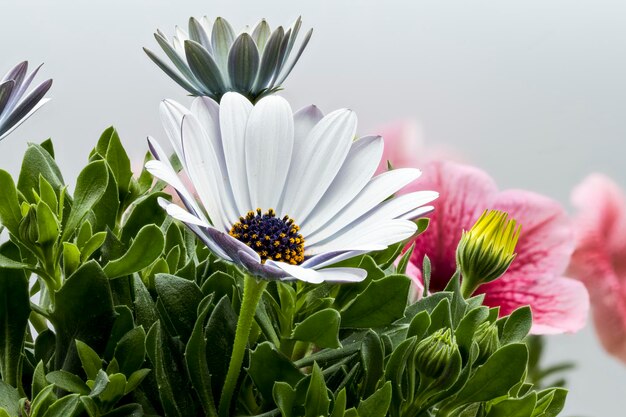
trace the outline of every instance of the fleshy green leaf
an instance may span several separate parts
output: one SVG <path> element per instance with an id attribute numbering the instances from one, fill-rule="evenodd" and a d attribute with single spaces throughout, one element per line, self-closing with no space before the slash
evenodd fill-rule
<path id="1" fill-rule="evenodd" d="M 339 312 L 330 308 L 328 308 L 314 313 L 305 318 L 302 322 L 298 323 L 295 327 L 292 334 L 292 339 L 314 343 L 321 348 L 337 348 L 341 347 L 338 337 L 339 328 L 341 319 Z"/>
<path id="2" fill-rule="evenodd" d="M 108 169 L 103 161 L 94 161 L 89 164 L 82 170 L 77 179 L 76 188 L 74 194 L 74 201 L 63 232 L 62 239 L 65 240 L 70 236 L 76 232 L 76 229 L 84 218 L 103 195 L 106 189 L 109 180 L 108 175 Z"/>
<path id="3" fill-rule="evenodd" d="M 165 243 L 163 234 L 159 227 L 153 224 L 150 224 L 143 227 L 139 232 L 126 253 L 119 258 L 111 261 L 104 267 L 104 271 L 109 278 L 113 279 L 132 274 L 141 270 L 147 267 L 155 261 L 161 254 Z"/>
<path id="4" fill-rule="evenodd" d="M 281 381 L 286 383 L 290 386 L 295 386 L 304 376 L 292 362 L 272 345 L 268 342 L 263 342 L 257 346 L 255 350 L 250 353 L 250 365 L 248 373 L 265 399 L 272 398 L 272 393 L 274 382 Z"/>
<path id="5" fill-rule="evenodd" d="M 403 316 L 407 301 L 410 283 L 410 279 L 403 275 L 390 275 L 377 281 L 371 282 L 369 286 L 360 294 L 341 313 L 341 324 L 343 328 L 366 328 L 384 326 L 389 324 Z M 382 298 L 381 294 L 386 294 Z"/>

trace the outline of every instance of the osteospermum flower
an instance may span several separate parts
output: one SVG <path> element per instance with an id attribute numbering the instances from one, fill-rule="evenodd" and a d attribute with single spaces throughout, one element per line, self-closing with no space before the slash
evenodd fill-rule
<path id="1" fill-rule="evenodd" d="M 37 67 L 34 71 L 28 74 L 28 62 L 25 61 L 18 64 L 14 67 L 4 76 L 0 82 L 0 141 L 14 130 L 49 100 L 44 98 L 44 96 L 52 85 L 52 80 L 48 79 L 33 89 L 30 93 L 26 94 L 28 89 L 41 66 Z"/>
<path id="2" fill-rule="evenodd" d="M 291 57 L 301 25 L 301 18 L 297 19 L 288 30 L 280 26 L 273 31 L 265 20 L 261 20 L 254 28 L 245 28 L 238 36 L 226 19 L 218 17 L 213 23 L 206 16 L 199 20 L 192 17 L 189 21 L 189 29 L 188 33 L 178 27 L 171 42 L 163 32 L 157 31 L 155 38 L 177 70 L 174 69 L 151 51 L 144 48 L 149 57 L 171 78 L 193 95 L 211 97 L 219 101 L 225 92 L 236 91 L 254 100 L 277 91 L 298 61 L 312 34 L 312 29 L 308 31 L 293 57 Z"/>
<path id="3" fill-rule="evenodd" d="M 220 105 L 208 97 L 195 98 L 190 111 L 172 101 L 163 102 L 161 108 L 164 125 L 173 146 L 201 202 L 197 204 L 192 194 L 184 185 L 168 161 L 167 155 L 155 140 L 148 139 L 156 160 L 147 163 L 146 167 L 152 174 L 168 183 L 178 191 L 186 208 L 162 201 L 169 214 L 185 223 L 197 233 L 215 254 L 240 266 L 251 275 L 267 279 L 295 279 L 315 283 L 326 281 L 360 281 L 367 273 L 359 268 L 327 268 L 336 262 L 407 239 L 415 233 L 416 225 L 412 220 L 431 212 L 432 206 L 424 206 L 438 197 L 435 191 L 419 191 L 388 199 L 396 192 L 417 178 L 421 171 L 413 168 L 397 169 L 373 177 L 383 151 L 383 139 L 378 136 L 368 136 L 355 140 L 357 118 L 351 110 L 342 109 L 324 116 L 314 105 L 293 113 L 287 101 L 277 96 L 264 97 L 255 105 L 238 93 L 226 93 Z"/>

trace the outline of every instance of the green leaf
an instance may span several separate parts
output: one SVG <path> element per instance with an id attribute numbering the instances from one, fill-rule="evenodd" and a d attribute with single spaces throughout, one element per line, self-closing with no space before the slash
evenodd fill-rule
<path id="1" fill-rule="evenodd" d="M 150 224 L 154 224 L 158 225 L 162 224 L 167 215 L 158 202 L 159 198 L 172 199 L 167 193 L 158 192 L 149 194 L 137 200 L 131 205 L 126 213 L 128 217 L 123 226 L 121 236 L 121 241 L 127 243 L 138 234 L 141 229 L 146 225 Z"/>
<path id="2" fill-rule="evenodd" d="M 211 387 L 211 377 L 207 362 L 206 355 L 207 340 L 204 334 L 204 324 L 208 316 L 215 306 L 212 304 L 213 297 L 212 293 L 201 301 L 199 308 L 200 312 L 196 321 L 191 335 L 185 349 L 185 361 L 190 380 L 200 400 L 201 405 L 206 415 L 215 415 L 217 413 Z"/>
<path id="3" fill-rule="evenodd" d="M 306 318 L 295 326 L 291 338 L 297 340 L 314 343 L 321 348 L 337 348 L 341 347 L 338 337 L 339 328 L 341 320 L 341 315 L 334 309 L 328 308 L 314 313 Z"/>
<path id="4" fill-rule="evenodd" d="M 50 207 L 45 202 L 41 201 L 36 206 L 38 237 L 38 244 L 44 244 L 56 241 L 59 233 L 59 224 L 57 220 L 56 215 Z"/>
<path id="5" fill-rule="evenodd" d="M 431 320 L 429 314 L 425 311 L 421 311 L 413 317 L 409 325 L 407 333 L 407 338 L 415 336 L 420 340 L 430 326 Z"/>
<path id="6" fill-rule="evenodd" d="M 17 417 L 19 412 L 18 405 L 20 398 L 18 391 L 13 387 L 7 383 L 0 379 L 0 408 L 5 409 L 11 417 Z"/>
<path id="7" fill-rule="evenodd" d="M 80 248 L 81 258 L 81 262 L 87 261 L 91 255 L 103 245 L 106 238 L 107 232 L 98 232 L 89 238 L 89 240 Z"/>
<path id="8" fill-rule="evenodd" d="M 228 362 L 223 359 L 231 356 L 233 347 L 237 323 L 237 315 L 233 310 L 230 301 L 227 297 L 223 297 L 216 305 L 205 328 L 205 337 L 211 342 L 207 344 L 206 355 L 207 363 L 212 379 L 213 398 L 220 398 L 222 386 L 223 386 L 228 369 Z"/>
<path id="9" fill-rule="evenodd" d="M 161 255 L 164 245 L 164 237 L 162 232 L 158 226 L 151 224 L 143 227 L 139 232 L 126 253 L 119 258 L 111 261 L 104 267 L 104 271 L 109 278 L 113 279 L 128 275 L 142 270 L 150 265 Z"/>
<path id="10" fill-rule="evenodd" d="M 52 209 L 54 213 L 58 213 L 58 198 L 56 192 L 50 184 L 46 181 L 44 177 L 40 175 L 39 178 L 39 195 L 42 201 L 48 205 Z"/>
<path id="11" fill-rule="evenodd" d="M 89 388 L 78 376 L 66 371 L 54 371 L 46 374 L 46 380 L 60 388 L 69 392 L 74 393 L 85 395 L 89 394 L 91 390 Z"/>
<path id="12" fill-rule="evenodd" d="M 487 415 L 487 417 L 531 417 L 537 401 L 537 394 L 533 392 L 528 395 L 519 399 L 513 398 L 506 399 L 492 406 Z"/>
<path id="13" fill-rule="evenodd" d="M 65 274 L 68 276 L 74 273 L 75 270 L 80 266 L 81 260 L 81 254 L 79 250 L 75 244 L 67 242 L 63 242 L 63 265 Z"/>
<path id="14" fill-rule="evenodd" d="M 169 343 L 161 328 L 160 322 L 157 321 L 148 332 L 146 342 L 146 347 L 149 358 L 152 363 L 159 389 L 158 392 L 165 414 L 169 417 L 185 417 L 198 415 L 195 407 L 195 403 L 190 395 L 191 388 L 186 377 L 181 374 L 182 367 L 174 356 Z M 223 362 L 223 357 L 218 358 Z"/>
<path id="15" fill-rule="evenodd" d="M 392 390 L 391 381 L 387 381 L 383 386 L 367 399 L 360 402 L 357 408 L 358 416 L 367 417 L 385 417 L 390 406 L 392 395 Z"/>
<path id="16" fill-rule="evenodd" d="M 257 346 L 255 350 L 251 352 L 248 373 L 265 399 L 271 399 L 273 390 L 274 382 L 279 381 L 285 382 L 290 386 L 295 386 L 304 376 L 292 362 L 289 358 L 277 350 L 273 345 L 268 342 L 263 342 Z"/>
<path id="17" fill-rule="evenodd" d="M 128 192 L 130 181 L 132 177 L 132 173 L 130 160 L 122 144 L 115 128 L 109 127 L 101 136 L 109 135 L 106 153 L 104 155 L 112 171 L 120 193 L 124 195 Z"/>
<path id="18" fill-rule="evenodd" d="M 107 278 L 96 261 L 88 261 L 66 280 L 62 288 L 57 292 L 55 309 L 51 314 L 50 318 L 57 332 L 56 339 L 56 369 L 61 369 L 76 373 L 80 371 L 81 365 L 74 340 L 81 340 L 97 352 L 101 352 L 105 347 L 111 331 L 115 317 L 112 296 Z"/>
<path id="19" fill-rule="evenodd" d="M 77 417 L 81 410 L 82 406 L 79 394 L 71 394 L 58 400 L 48 408 L 43 417 Z"/>
<path id="20" fill-rule="evenodd" d="M 118 212 L 120 208 L 120 199 L 117 184 L 115 181 L 113 172 L 107 164 L 106 169 L 109 180 L 105 190 L 101 198 L 93 205 L 92 210 L 95 217 L 93 220 L 93 229 L 96 231 L 104 231 L 107 227 L 111 229 L 115 229 L 118 218 Z"/>
<path id="21" fill-rule="evenodd" d="M 30 312 L 30 306 L 28 282 L 27 277 L 23 270 L 15 269 L 0 269 L 0 376 L 3 381 L 15 387 L 21 387 L 22 361 L 23 348 Z M 13 247 L 16 252 L 18 250 L 12 246 L 6 246 L 2 249 L 6 251 Z"/>
<path id="22" fill-rule="evenodd" d="M 382 343 L 379 336 L 373 331 L 369 330 L 363 339 L 360 352 L 364 371 L 365 374 L 363 378 L 361 393 L 362 398 L 373 394 L 375 391 L 379 381 L 384 375 L 384 351 Z"/>
<path id="23" fill-rule="evenodd" d="M 48 384 L 46 380 L 45 375 L 44 365 L 43 361 L 39 361 L 33 373 L 31 388 L 31 398 L 36 397 Z"/>
<path id="24" fill-rule="evenodd" d="M 140 369 L 132 373 L 129 377 L 124 391 L 124 396 L 135 390 L 147 376 L 151 371 L 150 369 L 144 369 Z"/>
<path id="25" fill-rule="evenodd" d="M 510 388 L 519 382 L 523 378 L 526 368 L 528 357 L 528 352 L 525 344 L 509 344 L 499 349 L 481 366 L 476 371 L 470 378 L 467 383 L 458 394 L 455 403 L 461 404 L 466 403 L 488 401 L 507 394 Z"/>
<path id="26" fill-rule="evenodd" d="M 64 228 L 62 239 L 67 240 L 76 230 L 82 220 L 103 195 L 106 189 L 109 180 L 108 169 L 103 161 L 96 161 L 90 163 L 82 170 L 77 179 L 76 188 L 74 192 L 74 199 L 71 210 Z"/>
<path id="27" fill-rule="evenodd" d="M 341 313 L 341 326 L 344 328 L 362 328 L 381 327 L 389 324 L 403 316 L 407 301 L 410 284 L 410 279 L 403 275 L 390 275 L 377 281 L 372 281 L 369 286 L 350 303 Z M 381 298 L 381 294 L 386 295 Z"/>
<path id="28" fill-rule="evenodd" d="M 167 274 L 157 274 L 155 278 L 155 288 L 161 302 L 178 335 L 185 344 L 191 334 L 197 318 L 197 309 L 203 297 L 202 293 L 195 282 Z"/>
<path id="29" fill-rule="evenodd" d="M 400 274 L 405 274 L 410 259 L 415 247 L 415 243 L 413 243 L 409 249 L 404 253 L 398 263 L 397 267 L 396 272 Z"/>
<path id="30" fill-rule="evenodd" d="M 102 361 L 98 354 L 86 344 L 79 340 L 75 340 L 76 344 L 77 352 L 79 356 L 83 369 L 88 378 L 88 379 L 95 380 L 99 370 L 101 370 L 102 366 Z"/>
<path id="31" fill-rule="evenodd" d="M 522 341 L 529 332 L 532 326 L 532 314 L 529 306 L 524 306 L 515 310 L 506 320 L 500 340 L 503 345 Z"/>
<path id="32" fill-rule="evenodd" d="M 39 189 L 39 179 L 41 175 L 56 191 L 60 191 L 64 184 L 61 172 L 50 153 L 40 145 L 34 144 L 29 144 L 23 159 L 18 181 L 17 188 L 26 198 L 30 202 L 36 202 L 33 191 Z"/>
<path id="33" fill-rule="evenodd" d="M 148 290 L 141 279 L 139 278 L 138 274 L 134 274 L 133 279 L 134 298 L 135 320 L 137 324 L 149 329 L 158 319 L 157 312 L 152 298 Z"/>
<path id="34" fill-rule="evenodd" d="M 12 177 L 9 173 L 3 170 L 0 170 L 0 191 L 0 223 L 8 229 L 14 236 L 18 236 L 18 229 L 22 216 L 18 200 L 16 187 Z"/>
<path id="35" fill-rule="evenodd" d="M 336 396 L 334 403 L 332 414 L 331 413 L 330 417 L 343 417 L 346 409 L 347 397 L 345 388 L 342 388 Z"/>
<path id="36" fill-rule="evenodd" d="M 328 396 L 328 392 L 322 372 L 317 363 L 314 363 L 310 383 L 306 395 L 305 403 L 304 407 L 305 411 L 305 417 L 315 417 L 328 415 L 330 400 Z"/>
<path id="37" fill-rule="evenodd" d="M 283 417 L 293 417 L 293 408 L 295 404 L 296 400 L 296 392 L 288 383 L 280 381 L 276 381 L 273 386 L 272 393 L 275 404 L 277 405 Z"/>
<path id="38" fill-rule="evenodd" d="M 140 368 L 144 362 L 146 350 L 145 347 L 145 342 L 146 334 L 142 326 L 133 329 L 125 334 L 117 344 L 114 355 L 118 362 L 119 363 L 120 371 L 128 377 Z"/>

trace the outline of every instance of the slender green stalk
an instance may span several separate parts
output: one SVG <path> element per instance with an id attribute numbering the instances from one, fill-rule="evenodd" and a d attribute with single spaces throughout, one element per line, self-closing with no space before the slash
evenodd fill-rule
<path id="1" fill-rule="evenodd" d="M 258 281 L 253 275 L 246 274 L 244 278 L 244 290 L 242 302 L 238 320 L 233 349 L 219 404 L 219 417 L 229 417 L 232 399 L 240 373 L 247 344 L 256 309 L 264 290 L 267 285 L 267 281 L 262 280 Z"/>

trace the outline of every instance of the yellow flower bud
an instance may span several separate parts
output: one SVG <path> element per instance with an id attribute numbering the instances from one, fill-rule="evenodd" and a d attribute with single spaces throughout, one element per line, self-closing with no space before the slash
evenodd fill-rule
<path id="1" fill-rule="evenodd" d="M 457 263 L 462 273 L 462 291 L 464 296 L 468 297 L 481 285 L 495 280 L 504 274 L 516 256 L 515 250 L 520 234 L 521 228 L 514 219 L 509 219 L 508 213 L 495 210 L 486 210 L 476 222 L 469 231 L 464 231 L 456 252 Z"/>

